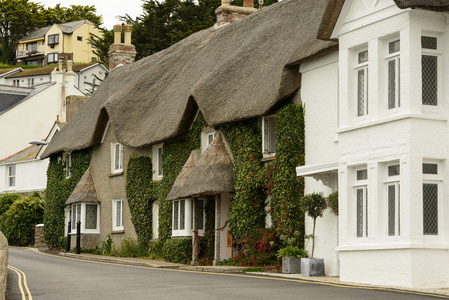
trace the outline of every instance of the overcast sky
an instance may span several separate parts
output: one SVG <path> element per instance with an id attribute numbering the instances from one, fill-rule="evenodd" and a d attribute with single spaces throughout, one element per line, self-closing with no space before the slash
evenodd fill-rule
<path id="1" fill-rule="evenodd" d="M 120 22 L 117 16 L 126 14 L 130 15 L 133 19 L 137 16 L 142 15 L 142 8 L 143 0 L 39 0 L 33 2 L 38 2 L 42 5 L 46 7 L 53 7 L 57 4 L 61 4 L 62 7 L 70 7 L 70 5 L 94 5 L 97 10 L 97 14 L 103 16 L 103 27 L 106 27 L 108 29 L 112 29 L 113 25 Z"/>

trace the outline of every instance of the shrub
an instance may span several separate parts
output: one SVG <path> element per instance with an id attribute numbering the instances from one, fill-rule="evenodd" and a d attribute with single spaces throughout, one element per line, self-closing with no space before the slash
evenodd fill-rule
<path id="1" fill-rule="evenodd" d="M 278 251 L 276 255 L 278 257 L 294 257 L 301 258 L 308 257 L 308 252 L 305 250 L 296 246 L 289 245 L 279 250 Z"/>
<path id="2" fill-rule="evenodd" d="M 338 216 L 338 191 L 336 191 L 332 193 L 325 199 L 327 200 L 327 204 L 331 211 L 337 216 Z"/>
<path id="3" fill-rule="evenodd" d="M 168 239 L 166 240 L 162 249 L 162 253 L 164 260 L 176 263 L 181 263 L 185 264 L 191 261 L 192 257 L 192 241 L 191 237 L 186 239 Z"/>
<path id="4" fill-rule="evenodd" d="M 243 245 L 242 249 L 234 260 L 236 265 L 247 266 L 261 266 L 274 265 L 276 258 L 276 239 L 274 230 L 265 228 L 263 229 L 258 229 L 244 235 L 242 240 L 237 242 Z"/>
<path id="5" fill-rule="evenodd" d="M 36 192 L 29 196 L 21 198 L 15 201 L 5 213 L 0 218 L 0 229 L 6 236 L 10 245 L 23 246 L 30 244 L 31 232 L 31 225 L 42 223 L 44 211 L 44 202 L 39 193 Z"/>
<path id="6" fill-rule="evenodd" d="M 149 256 L 149 254 L 145 247 L 138 243 L 138 241 L 131 238 L 126 238 L 125 236 L 120 243 L 120 248 L 118 251 L 118 256 L 127 257 L 140 257 Z"/>
<path id="7" fill-rule="evenodd" d="M 327 205 L 326 201 L 322 193 L 312 193 L 307 195 L 302 198 L 304 209 L 311 218 L 313 218 L 313 223 L 312 242 L 313 240 L 312 247 L 312 259 L 314 254 L 315 240 L 315 236 L 316 220 L 318 217 L 322 217 L 325 209 L 326 209 Z"/>
<path id="8" fill-rule="evenodd" d="M 0 216 L 8 210 L 13 203 L 17 200 L 21 198 L 21 196 L 17 194 L 13 193 L 14 194 L 6 193 L 0 197 Z"/>

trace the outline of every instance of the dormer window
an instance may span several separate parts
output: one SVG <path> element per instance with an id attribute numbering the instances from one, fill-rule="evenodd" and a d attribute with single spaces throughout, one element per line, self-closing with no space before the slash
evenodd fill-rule
<path id="1" fill-rule="evenodd" d="M 216 135 L 216 131 L 212 128 L 206 127 L 208 128 L 203 129 L 203 130 L 201 133 L 201 150 L 203 154 L 204 152 L 212 142 Z"/>
<path id="2" fill-rule="evenodd" d="M 263 148 L 262 148 L 264 156 L 273 156 L 275 155 L 276 147 L 275 124 L 275 117 L 273 116 L 262 117 L 262 144 Z"/>
<path id="3" fill-rule="evenodd" d="M 111 146 L 111 173 L 114 174 L 118 174 L 123 172 L 123 145 L 120 143 L 112 143 Z"/>

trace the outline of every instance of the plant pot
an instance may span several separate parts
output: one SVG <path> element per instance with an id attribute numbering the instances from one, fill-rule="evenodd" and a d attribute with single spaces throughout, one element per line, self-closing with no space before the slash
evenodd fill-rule
<path id="1" fill-rule="evenodd" d="M 301 275 L 308 276 L 324 276 L 324 259 L 310 258 L 301 258 Z"/>
<path id="2" fill-rule="evenodd" d="M 299 274 L 301 271 L 301 258 L 293 257 L 282 257 L 282 273 L 293 274 Z"/>

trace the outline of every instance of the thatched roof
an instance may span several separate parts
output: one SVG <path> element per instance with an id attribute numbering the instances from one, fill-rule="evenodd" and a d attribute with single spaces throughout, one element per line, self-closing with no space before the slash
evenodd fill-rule
<path id="1" fill-rule="evenodd" d="M 186 133 L 199 107 L 209 125 L 217 125 L 263 115 L 298 89 L 300 85 L 300 76 L 298 67 L 291 64 L 332 45 L 316 40 L 316 34 L 327 0 L 287 0 L 272 5 L 234 23 L 218 28 L 213 27 L 196 33 L 169 48 L 127 66 L 115 69 L 87 102 L 77 115 L 55 138 L 43 154 L 44 158 L 62 151 L 84 149 L 100 143 L 104 127 L 109 118 L 119 142 L 131 147 L 140 147 L 171 139 Z"/>
<path id="2" fill-rule="evenodd" d="M 333 31 L 343 6 L 346 0 L 329 0 L 320 25 L 318 32 L 318 38 L 324 40 L 330 40 Z M 449 0 L 394 0 L 395 4 L 401 9 L 413 8 L 417 8 L 435 11 L 449 12 Z"/>
<path id="3" fill-rule="evenodd" d="M 89 167 L 81 178 L 70 196 L 67 200 L 65 204 L 70 205 L 76 203 L 99 203 L 97 195 L 97 190 L 96 190 L 94 181 L 91 167 Z"/>
<path id="4" fill-rule="evenodd" d="M 234 191 L 234 181 L 233 164 L 224 143 L 221 133 L 218 132 L 212 142 L 193 167 L 194 158 L 191 156 L 183 168 L 166 200 L 172 200 L 210 194 L 216 194 Z"/>
<path id="5" fill-rule="evenodd" d="M 174 183 L 170 192 L 167 197 L 168 200 L 173 200 L 178 198 L 177 195 L 182 193 L 182 188 L 193 170 L 197 163 L 201 154 L 201 150 L 197 149 L 192 151 L 188 159 L 184 165 L 181 171 L 177 177 Z"/>

